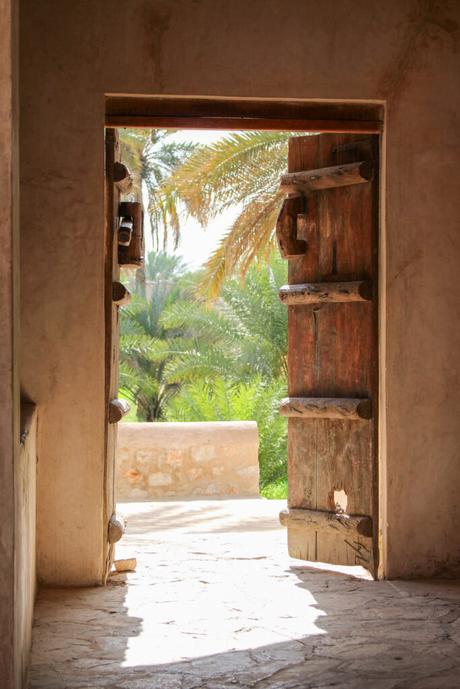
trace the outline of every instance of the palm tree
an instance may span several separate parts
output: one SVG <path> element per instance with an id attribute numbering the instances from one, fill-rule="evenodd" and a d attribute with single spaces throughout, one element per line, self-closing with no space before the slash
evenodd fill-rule
<path id="1" fill-rule="evenodd" d="M 268 381 L 280 377 L 286 377 L 287 327 L 287 311 L 278 298 L 279 287 L 286 281 L 286 264 L 274 253 L 268 267 L 252 266 L 243 282 L 235 279 L 226 280 L 219 299 L 209 306 L 201 301 L 176 301 L 163 311 L 160 320 L 162 326 L 169 332 L 182 333 L 182 338 L 173 340 L 176 348 L 166 367 L 168 379 L 182 382 L 203 381 L 208 384 L 221 377 L 235 384 L 242 381 L 247 382 L 257 376 Z"/>
<path id="2" fill-rule="evenodd" d="M 145 182 L 149 198 L 149 211 L 153 235 L 158 247 L 161 233 L 164 245 L 168 236 L 172 236 L 176 247 L 187 216 L 192 216 L 205 226 L 214 218 L 231 207 L 239 207 L 238 216 L 206 263 L 200 290 L 210 298 L 216 298 L 226 278 L 238 273 L 243 276 L 254 261 L 267 261 L 275 245 L 275 230 L 276 220 L 284 195 L 279 189 L 279 177 L 287 165 L 288 142 L 294 133 L 266 131 L 234 132 L 209 145 L 197 145 L 166 140 L 170 132 L 164 130 L 121 130 L 122 160 L 133 170 L 136 192 L 139 199 L 142 182 Z"/>
<path id="3" fill-rule="evenodd" d="M 137 291 L 130 305 L 123 309 L 121 321 L 120 350 L 120 385 L 122 393 L 135 405 L 138 420 L 147 421 L 156 421 L 164 418 L 166 405 L 178 390 L 180 385 L 166 377 L 167 365 L 171 358 L 171 351 L 177 348 L 175 338 L 179 333 L 167 333 L 161 322 L 161 317 L 164 310 L 173 305 L 176 300 L 185 298 L 187 287 L 185 276 L 185 267 L 180 257 L 170 256 L 163 253 L 155 254 L 151 252 L 147 258 L 145 270 L 147 280 L 137 285 Z"/>
<path id="4" fill-rule="evenodd" d="M 201 286 L 208 297 L 216 298 L 226 277 L 231 276 L 236 271 L 243 277 L 254 260 L 267 261 L 274 247 L 276 220 L 284 195 L 279 189 L 279 177 L 287 165 L 288 142 L 293 133 L 267 131 L 233 132 L 210 145 L 197 147 L 163 181 L 161 187 L 161 203 L 169 207 L 183 205 L 187 213 L 206 226 L 210 220 L 229 208 L 237 206 L 241 209 L 235 221 L 207 262 Z M 176 211 L 175 218 L 178 224 L 175 229 L 176 235 L 180 230 L 180 213 Z"/>
<path id="5" fill-rule="evenodd" d="M 177 203 L 173 192 L 167 196 L 158 192 L 164 181 L 171 176 L 174 170 L 184 162 L 196 149 L 196 145 L 190 142 L 181 143 L 168 140 L 168 136 L 175 130 L 145 129 L 126 129 L 120 129 L 120 153 L 122 162 L 128 167 L 133 177 L 133 188 L 128 196 L 131 200 L 142 201 L 142 190 L 145 185 L 149 201 L 148 210 L 153 238 L 157 248 L 160 244 L 160 234 L 164 248 L 168 237 L 172 236 L 175 248 L 177 248 L 180 230 Z"/>

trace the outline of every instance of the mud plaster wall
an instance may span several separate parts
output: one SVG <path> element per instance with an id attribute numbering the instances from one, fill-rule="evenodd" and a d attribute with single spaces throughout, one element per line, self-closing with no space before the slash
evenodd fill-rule
<path id="1" fill-rule="evenodd" d="M 15 509 L 16 513 L 16 576 L 15 609 L 16 642 L 18 651 L 17 660 L 20 675 L 24 683 L 27 676 L 28 662 L 31 645 L 33 614 L 36 588 L 36 479 L 37 449 L 36 445 L 38 416 L 36 407 L 32 404 L 21 404 L 21 445 L 19 455 L 16 489 Z"/>
<path id="2" fill-rule="evenodd" d="M 1 326 L 0 349 L 1 410 L 0 419 L 0 638 L 0 683 L 4 682 L 3 686 L 19 688 L 22 682 L 20 659 L 21 647 L 15 630 L 16 558 L 18 535 L 15 523 L 15 486 L 18 469 L 19 441 L 19 396 L 17 347 L 18 327 L 18 238 L 19 234 L 18 213 L 18 122 L 17 103 L 14 92 L 17 87 L 17 14 L 15 4 L 9 0 L 0 0 L 0 203 L 2 211 L 0 215 L 0 320 Z"/>
<path id="3" fill-rule="evenodd" d="M 219 496 L 254 497 L 259 495 L 258 431 L 256 422 L 240 421 L 235 422 L 135 423 L 120 423 L 118 434 L 116 471 L 116 499 L 125 501 L 145 499 L 209 496 L 215 497 Z"/>
<path id="4" fill-rule="evenodd" d="M 135 0 L 119 4 L 107 0 L 71 2 L 23 0 L 21 10 L 21 87 L 23 280 L 23 382 L 29 396 L 43 408 L 40 436 L 38 563 L 41 580 L 53 584 L 100 582 L 102 571 L 103 422 L 103 143 L 104 93 L 204 95 L 236 97 L 381 100 L 388 104 L 385 149 L 385 224 L 382 230 L 382 388 L 385 398 L 382 416 L 382 449 L 388 478 L 385 525 L 388 529 L 387 575 L 395 577 L 454 573 L 460 561 L 458 486 L 460 330 L 455 286 L 459 256 L 459 195 L 453 166 L 459 156 L 459 3 L 424 0 L 325 0 L 305 0 L 288 11 L 282 0 Z"/>

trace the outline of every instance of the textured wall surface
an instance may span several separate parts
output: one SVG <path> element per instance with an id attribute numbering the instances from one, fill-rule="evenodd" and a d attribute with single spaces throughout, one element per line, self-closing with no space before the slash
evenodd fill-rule
<path id="1" fill-rule="evenodd" d="M 23 680 L 20 659 L 21 650 L 15 631 L 15 581 L 17 573 L 15 560 L 18 536 L 15 521 L 15 484 L 18 472 L 19 434 L 18 335 L 18 283 L 19 267 L 17 258 L 19 229 L 18 222 L 19 199 L 17 186 L 18 182 L 18 135 L 16 99 L 14 93 L 17 88 L 16 3 L 9 0 L 0 0 L 0 246 L 0 320 L 1 326 L 0 349 L 1 410 L 0 417 L 0 686 L 19 688 Z"/>
<path id="2" fill-rule="evenodd" d="M 231 422 L 127 423 L 119 425 L 116 473 L 116 500 L 137 500 L 173 497 L 222 496 L 257 496 L 259 491 L 258 436 L 257 423 L 248 421 Z"/>
<path id="3" fill-rule="evenodd" d="M 18 652 L 18 664 L 21 677 L 26 679 L 31 643 L 31 636 L 36 586 L 36 502 L 37 434 L 37 410 L 34 404 L 21 404 L 21 434 L 22 440 L 20 449 L 16 485 L 16 499 L 15 503 L 16 517 L 16 577 L 15 606 L 16 641 Z"/>
<path id="4" fill-rule="evenodd" d="M 460 505 L 456 496 L 459 477 L 460 336 L 459 297 L 455 288 L 460 257 L 459 198 L 455 169 L 460 147 L 459 31 L 460 5 L 456 1 L 412 0 L 324 0 L 306 0 L 287 11 L 281 0 L 133 0 L 128 3 L 83 0 L 77 3 L 23 0 L 21 53 L 23 381 L 27 394 L 41 407 L 38 532 L 38 566 L 42 581 L 59 584 L 87 584 L 102 581 L 104 461 L 103 159 L 104 93 L 380 101 L 386 105 L 381 243 L 381 422 L 382 532 L 389 547 L 384 551 L 385 573 L 392 577 L 457 573 L 460 560 Z"/>

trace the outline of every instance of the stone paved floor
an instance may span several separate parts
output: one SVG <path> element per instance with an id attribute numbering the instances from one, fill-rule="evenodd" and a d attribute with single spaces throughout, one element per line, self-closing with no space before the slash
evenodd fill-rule
<path id="1" fill-rule="evenodd" d="M 119 506 L 129 519 L 128 532 L 118 550 L 118 557 L 137 555 L 137 573 L 116 576 L 106 589 L 49 590 L 40 592 L 37 606 L 31 678 L 32 689 L 327 689 L 458 689 L 460 685 L 460 586 L 454 583 L 372 582 L 360 568 L 349 568 L 347 573 L 323 570 L 286 556 L 285 536 L 276 519 L 283 502 L 257 500 L 136 503 Z"/>

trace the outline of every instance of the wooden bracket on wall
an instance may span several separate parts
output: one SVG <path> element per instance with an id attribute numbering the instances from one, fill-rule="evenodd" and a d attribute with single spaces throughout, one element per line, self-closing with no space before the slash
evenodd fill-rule
<path id="1" fill-rule="evenodd" d="M 122 225 L 126 230 L 126 240 L 130 224 L 132 224 L 132 231 L 130 241 L 126 244 L 119 244 L 118 256 L 120 266 L 127 268 L 137 268 L 142 267 L 144 260 L 143 212 L 141 203 L 137 202 L 121 202 L 119 208 L 119 215 L 122 219 Z"/>
<path id="2" fill-rule="evenodd" d="M 284 304 L 293 306 L 298 305 L 325 303 L 356 302 L 368 301 L 372 299 L 372 283 L 365 281 L 354 281 L 352 282 L 310 283 L 287 285 L 282 286 L 279 291 L 279 298 Z"/>
<path id="3" fill-rule="evenodd" d="M 121 539 L 125 532 L 125 523 L 123 519 L 114 513 L 113 513 L 109 521 L 107 538 L 109 544 L 113 544 L 117 542 Z"/>
<path id="4" fill-rule="evenodd" d="M 109 424 L 117 423 L 128 413 L 130 409 L 130 405 L 127 401 L 123 399 L 116 398 L 111 400 L 109 404 Z"/>
<path id="5" fill-rule="evenodd" d="M 298 418 L 313 419 L 369 420 L 372 416 L 372 411 L 371 400 L 360 398 L 339 398 L 301 397 L 288 397 L 281 400 L 279 411 L 282 416 Z"/>
<path id="6" fill-rule="evenodd" d="M 131 294 L 127 288 L 120 282 L 112 282 L 112 300 L 115 305 L 120 306 L 127 305 L 131 300 Z"/>
<path id="7" fill-rule="evenodd" d="M 129 246 L 132 238 L 133 232 L 133 222 L 132 218 L 128 217 L 123 217 L 120 221 L 118 232 L 118 246 Z"/>
<path id="8" fill-rule="evenodd" d="M 133 184 L 133 178 L 128 168 L 122 163 L 118 161 L 114 163 L 113 176 L 113 181 L 120 193 L 127 194 L 132 190 Z"/>
<path id="9" fill-rule="evenodd" d="M 282 257 L 287 259 L 297 257 L 305 254 L 307 246 L 306 241 L 299 238 L 299 230 L 302 230 L 305 223 L 306 198 L 299 194 L 285 199 L 277 219 L 276 228 L 276 232 L 279 249 Z"/>

